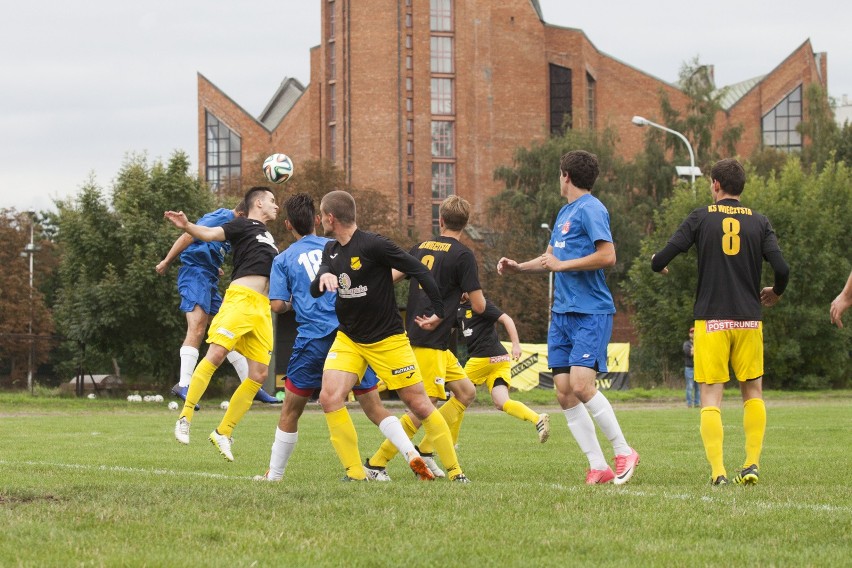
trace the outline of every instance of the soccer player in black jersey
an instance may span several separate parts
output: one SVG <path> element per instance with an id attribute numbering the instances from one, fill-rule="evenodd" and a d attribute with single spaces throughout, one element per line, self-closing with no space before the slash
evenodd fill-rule
<path id="1" fill-rule="evenodd" d="M 757 484 L 759 463 L 766 426 L 766 410 L 762 395 L 763 355 L 763 336 L 761 306 L 773 307 L 780 299 L 788 283 L 789 268 L 781 253 L 776 237 L 768 218 L 739 203 L 745 183 L 745 171 L 735 159 L 724 159 L 713 165 L 711 172 L 711 188 L 714 204 L 694 210 L 680 226 L 662 250 L 651 257 L 653 271 L 667 273 L 666 267 L 677 254 L 684 253 L 695 243 L 698 254 L 698 283 L 694 307 L 695 347 L 695 381 L 700 384 L 702 406 L 700 428 L 706 455 L 711 467 L 711 481 L 715 486 L 729 483 L 723 457 L 723 431 L 721 408 L 724 385 L 729 381 L 729 364 L 739 382 L 744 406 L 745 458 L 742 468 L 733 481 L 738 484 Z M 761 289 L 762 262 L 765 258 L 774 270 L 774 286 Z"/>
<path id="2" fill-rule="evenodd" d="M 366 475 L 357 445 L 357 434 L 345 404 L 346 397 L 369 365 L 391 390 L 396 390 L 400 398 L 420 421 L 433 440 L 437 452 L 453 479 L 460 482 L 468 482 L 459 465 L 447 423 L 426 394 L 418 367 L 397 308 L 393 287 L 393 269 L 416 278 L 430 299 L 432 306 L 418 318 L 418 325 L 435 326 L 444 318 L 444 305 L 438 288 L 428 268 L 384 237 L 357 229 L 355 200 L 346 191 L 332 191 L 323 197 L 320 207 L 322 224 L 328 234 L 336 239 L 325 246 L 319 271 L 311 286 L 311 293 L 315 297 L 328 290 L 337 290 L 336 309 L 340 326 L 325 363 L 320 399 L 330 431 L 331 441 L 350 479 L 365 479 Z"/>
<path id="3" fill-rule="evenodd" d="M 188 444 L 190 426 L 195 406 L 205 391 L 215 370 L 220 366 L 229 352 L 235 349 L 245 356 L 249 365 L 249 376 L 232 395 L 228 408 L 219 426 L 208 437 L 226 460 L 233 461 L 231 434 L 235 426 L 248 410 L 266 378 L 273 347 L 273 333 L 268 293 L 271 264 L 278 251 L 265 223 L 276 219 L 278 210 L 274 194 L 267 187 L 253 187 L 245 194 L 244 201 L 248 212 L 246 217 L 238 217 L 218 227 L 206 227 L 190 223 L 183 212 L 166 211 L 164 217 L 199 241 L 230 241 L 233 252 L 233 273 L 222 306 L 210 325 L 207 341 L 210 345 L 204 358 L 198 363 L 192 376 L 183 409 L 175 427 L 175 437 L 180 443 Z"/>
<path id="4" fill-rule="evenodd" d="M 511 416 L 530 423 L 535 426 L 541 443 L 546 442 L 550 434 L 549 414 L 537 414 L 523 403 L 510 398 L 509 391 L 511 384 L 511 360 L 517 361 L 521 354 L 520 340 L 513 319 L 490 301 L 486 299 L 486 307 L 483 313 L 479 314 L 472 310 L 467 297 L 463 295 L 461 304 L 458 310 L 458 320 L 463 341 L 467 344 L 469 358 L 463 368 L 466 374 L 475 385 L 486 384 L 495 407 Z M 495 325 L 498 321 L 505 327 L 512 345 L 511 357 L 499 339 Z"/>
<path id="5" fill-rule="evenodd" d="M 475 398 L 477 390 L 448 346 L 455 321 L 454 317 L 447 317 L 435 326 L 420 327 L 417 319 L 430 308 L 431 301 L 417 281 L 410 281 L 407 308 L 407 334 L 415 355 L 427 395 L 434 402 L 447 400 L 446 389 L 454 394 L 439 409 L 447 422 L 455 443 L 467 407 Z M 478 278 L 478 267 L 473 252 L 458 240 L 469 220 L 470 204 L 464 198 L 454 195 L 445 199 L 439 207 L 439 219 L 440 235 L 413 246 L 409 253 L 428 268 L 436 281 L 445 306 L 450 310 L 456 307 L 463 293 L 469 294 L 474 311 L 481 312 L 485 309 L 485 301 Z M 387 439 L 379 449 L 365 464 L 369 474 L 381 472 L 396 453 L 396 447 Z M 417 448 L 435 476 L 443 477 L 444 473 L 434 461 L 432 440 L 427 434 Z M 413 437 L 420 425 L 419 420 L 409 412 L 400 419 L 406 432 Z M 393 279 L 398 280 L 405 276 L 395 270 Z"/>

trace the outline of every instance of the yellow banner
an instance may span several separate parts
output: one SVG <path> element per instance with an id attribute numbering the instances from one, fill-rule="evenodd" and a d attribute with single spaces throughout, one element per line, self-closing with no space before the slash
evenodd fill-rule
<path id="1" fill-rule="evenodd" d="M 539 372 L 549 372 L 550 368 L 548 365 L 546 344 L 535 344 L 521 343 L 522 354 L 519 361 L 513 363 L 512 370 L 511 386 L 522 391 L 530 390 L 539 385 Z M 630 343 L 609 343 L 607 354 L 607 361 L 608 373 L 625 373 L 629 371 L 629 363 Z M 507 351 L 511 353 L 511 342 L 502 342 Z"/>

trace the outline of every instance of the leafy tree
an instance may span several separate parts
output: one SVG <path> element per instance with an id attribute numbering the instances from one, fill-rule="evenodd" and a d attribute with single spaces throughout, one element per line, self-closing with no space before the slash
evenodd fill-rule
<path id="1" fill-rule="evenodd" d="M 833 160 L 832 154 L 838 146 L 840 132 L 834 117 L 833 105 L 824 88 L 816 83 L 811 83 L 806 89 L 804 95 L 804 102 L 806 106 L 805 119 L 797 127 L 798 132 L 803 136 L 804 140 L 801 157 L 804 166 L 814 166 L 820 171 L 828 160 Z"/>
<path id="2" fill-rule="evenodd" d="M 24 385 L 30 354 L 32 350 L 34 368 L 48 360 L 53 330 L 53 321 L 41 289 L 42 284 L 49 276 L 53 263 L 50 242 L 42 238 L 38 217 L 19 212 L 13 209 L 2 209 L 0 213 L 0 242 L 5 243 L 0 249 L 0 288 L 3 292 L 0 296 L 0 369 L 8 373 L 10 385 Z M 23 252 L 30 243 L 30 228 L 34 224 L 35 247 L 33 269 L 33 290 L 31 299 L 29 281 L 29 256 Z M 30 334 L 30 319 L 32 315 L 32 338 Z"/>
<path id="3" fill-rule="evenodd" d="M 64 371 L 73 374 L 81 354 L 85 348 L 85 371 L 112 370 L 114 359 L 124 373 L 134 377 L 165 377 L 174 374 L 177 365 L 173 347 L 180 344 L 185 328 L 182 314 L 177 310 L 176 271 L 163 278 L 153 270 L 178 235 L 175 229 L 163 220 L 163 211 L 171 209 L 183 210 L 189 218 L 197 218 L 214 207 L 214 197 L 197 178 L 189 174 L 189 159 L 184 153 L 176 152 L 166 165 L 158 161 L 149 167 L 145 156 L 130 156 L 119 173 L 109 201 L 92 179 L 86 183 L 77 197 L 57 203 L 57 241 L 61 252 L 58 298 L 55 314 L 58 327 L 65 338 L 63 349 L 68 356 Z"/>
<path id="4" fill-rule="evenodd" d="M 852 198 L 852 176 L 846 165 L 829 163 L 820 173 L 807 173 L 793 155 L 776 178 L 763 179 L 751 170 L 743 196 L 743 204 L 769 217 L 791 270 L 790 283 L 781 303 L 764 311 L 765 385 L 770 388 L 848 387 L 851 370 L 846 337 L 828 324 L 828 306 L 848 275 L 852 261 L 848 247 L 848 213 Z M 658 382 L 667 364 L 678 369 L 683 332 L 692 320 L 692 306 L 697 282 L 695 249 L 677 257 L 670 265 L 670 274 L 663 276 L 651 272 L 649 260 L 652 253 L 662 248 L 666 241 L 692 209 L 710 203 L 707 181 L 697 182 L 698 198 L 681 186 L 655 216 L 655 231 L 642 242 L 641 262 L 634 264 L 623 288 L 635 310 L 634 322 L 640 335 L 640 348 L 635 351 L 636 359 L 642 363 L 640 373 L 645 382 Z M 763 285 L 772 285 L 772 274 L 767 265 Z"/>

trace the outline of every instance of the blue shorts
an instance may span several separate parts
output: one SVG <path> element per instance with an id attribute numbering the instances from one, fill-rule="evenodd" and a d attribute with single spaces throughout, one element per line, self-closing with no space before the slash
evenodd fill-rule
<path id="1" fill-rule="evenodd" d="M 600 372 L 607 372 L 607 349 L 611 337 L 613 321 L 613 314 L 587 314 L 571 313 L 563 314 L 553 312 L 548 336 L 548 364 L 550 368 L 571 367 L 576 366 L 592 368 Z"/>
<path id="2" fill-rule="evenodd" d="M 337 332 L 335 331 L 324 338 L 308 338 L 297 336 L 293 346 L 292 354 L 288 363 L 286 388 L 297 395 L 309 397 L 315 389 L 320 389 L 322 385 L 323 366 Z M 354 392 L 374 390 L 378 383 L 378 379 L 374 371 L 368 367 L 360 383 L 353 388 Z"/>
<path id="3" fill-rule="evenodd" d="M 182 266 L 179 271 L 178 278 L 178 290 L 181 297 L 180 311 L 189 312 L 193 311 L 196 305 L 200 306 L 204 312 L 211 316 L 217 314 L 222 303 L 222 298 L 218 288 L 219 278 L 211 276 L 210 272 L 193 266 Z"/>

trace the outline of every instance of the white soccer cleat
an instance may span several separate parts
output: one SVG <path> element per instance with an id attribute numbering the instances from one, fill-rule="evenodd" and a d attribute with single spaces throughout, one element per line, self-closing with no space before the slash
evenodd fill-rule
<path id="1" fill-rule="evenodd" d="M 231 449 L 233 441 L 231 438 L 220 434 L 215 430 L 209 436 L 210 442 L 217 448 L 222 456 L 228 461 L 234 462 L 234 458 Z"/>
<path id="2" fill-rule="evenodd" d="M 550 422 L 548 414 L 544 413 L 539 415 L 538 423 L 537 421 L 536 426 L 536 430 L 537 430 L 540 443 L 545 443 L 549 439 L 550 433 Z"/>
<path id="3" fill-rule="evenodd" d="M 435 478 L 442 478 L 446 477 L 445 472 L 439 467 L 432 454 L 425 454 L 421 453 L 421 458 Z"/>
<path id="4" fill-rule="evenodd" d="M 188 445 L 190 442 L 190 424 L 185 417 L 181 417 L 176 423 L 174 432 L 176 440 L 181 443 Z"/>
<path id="5" fill-rule="evenodd" d="M 370 465 L 368 458 L 364 464 L 364 468 L 365 474 L 368 480 L 373 481 L 388 482 L 392 480 L 384 467 L 377 467 Z"/>
<path id="6" fill-rule="evenodd" d="M 252 478 L 254 481 L 277 482 L 281 481 L 282 478 L 274 478 L 270 477 L 270 471 L 269 470 L 263 475 L 257 475 Z"/>

